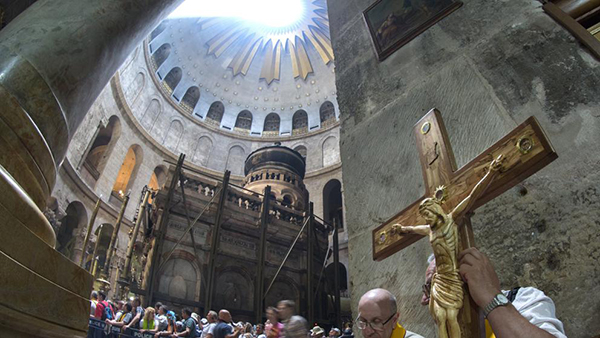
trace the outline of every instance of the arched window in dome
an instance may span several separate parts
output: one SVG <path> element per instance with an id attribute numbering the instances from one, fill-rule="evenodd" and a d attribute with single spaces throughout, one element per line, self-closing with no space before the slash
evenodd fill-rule
<path id="1" fill-rule="evenodd" d="M 297 135 L 304 134 L 308 132 L 308 116 L 305 110 L 299 110 L 294 113 L 292 121 L 292 135 Z"/>
<path id="2" fill-rule="evenodd" d="M 124 93 L 124 95 L 130 106 L 133 107 L 140 95 L 145 86 L 146 81 L 146 77 L 144 73 L 139 72 L 131 83 L 127 87 Z"/>
<path id="3" fill-rule="evenodd" d="M 238 114 L 235 125 L 235 131 L 247 134 L 251 130 L 252 122 L 253 117 L 251 112 L 247 110 L 243 110 Z"/>
<path id="4" fill-rule="evenodd" d="M 181 80 L 182 76 L 182 72 L 181 68 L 177 67 L 176 67 L 172 69 L 168 73 L 163 80 L 163 86 L 167 91 L 170 95 L 172 93 L 177 86 Z"/>
<path id="5" fill-rule="evenodd" d="M 201 136 L 198 140 L 194 154 L 192 158 L 192 161 L 201 165 L 202 166 L 207 166 L 210 156 L 213 145 L 212 140 L 206 136 Z"/>
<path id="6" fill-rule="evenodd" d="M 118 173 L 112 189 L 109 201 L 114 203 L 120 205 L 123 197 L 132 187 L 143 159 L 143 150 L 139 145 L 135 144 L 129 148 Z"/>
<path id="7" fill-rule="evenodd" d="M 321 127 L 326 127 L 330 125 L 336 121 L 335 112 L 335 108 L 333 104 L 329 101 L 326 101 L 321 105 L 320 110 L 320 117 Z"/>
<path id="8" fill-rule="evenodd" d="M 193 86 L 189 88 L 188 89 L 184 95 L 180 103 L 180 105 L 183 109 L 191 114 L 199 100 L 200 96 L 200 90 L 197 86 Z"/>
<path id="9" fill-rule="evenodd" d="M 83 162 L 80 165 L 81 173 L 86 183 L 93 188 L 103 171 L 113 150 L 114 146 L 119 138 L 121 131 L 120 119 L 114 115 L 110 117 L 107 125 L 100 127 L 96 136 L 92 142 Z"/>
<path id="10" fill-rule="evenodd" d="M 177 149 L 179 145 L 184 129 L 183 125 L 180 121 L 175 119 L 171 123 L 163 141 L 163 145 L 173 152 L 177 152 Z"/>
<path id="11" fill-rule="evenodd" d="M 296 150 L 306 161 L 307 155 L 307 148 L 304 146 L 301 145 L 294 148 L 295 152 Z"/>
<path id="12" fill-rule="evenodd" d="M 339 162 L 340 160 L 339 150 L 339 146 L 337 138 L 333 136 L 329 136 L 322 144 L 322 163 L 323 167 L 329 166 Z"/>
<path id="13" fill-rule="evenodd" d="M 243 171 L 245 159 L 245 153 L 244 149 L 240 146 L 234 145 L 236 146 L 231 147 L 228 154 L 226 165 L 226 170 L 230 170 L 232 174 L 237 175 L 243 175 Z"/>
<path id="14" fill-rule="evenodd" d="M 221 122 L 224 112 L 224 107 L 223 103 L 219 101 L 214 101 L 209 108 L 205 121 L 215 125 L 220 126 Z"/>
<path id="15" fill-rule="evenodd" d="M 141 116 L 137 117 L 143 127 L 148 131 L 151 131 L 162 111 L 162 108 L 157 98 L 153 98 L 146 109 Z"/>
<path id="16" fill-rule="evenodd" d="M 171 52 L 171 46 L 169 43 L 165 43 L 155 51 L 152 55 L 152 62 L 155 70 L 159 68 L 169 56 Z"/>
<path id="17" fill-rule="evenodd" d="M 161 34 L 166 28 L 167 27 L 166 20 L 164 20 L 152 31 L 150 41 L 154 40 L 157 36 Z"/>
<path id="18" fill-rule="evenodd" d="M 271 113 L 266 116 L 264 123 L 263 134 L 263 136 L 277 136 L 279 135 L 280 123 L 280 118 L 278 114 L 275 113 Z"/>

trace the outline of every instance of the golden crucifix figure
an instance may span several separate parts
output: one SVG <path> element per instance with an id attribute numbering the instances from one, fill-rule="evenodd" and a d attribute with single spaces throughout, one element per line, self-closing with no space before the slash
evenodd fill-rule
<path id="1" fill-rule="evenodd" d="M 419 213 L 426 221 L 427 225 L 409 226 L 394 224 L 393 229 L 399 233 L 415 233 L 429 237 L 436 261 L 437 270 L 432 279 L 431 298 L 429 309 L 437 325 L 440 338 L 461 338 L 461 331 L 458 320 L 458 314 L 463 305 L 463 299 L 464 295 L 463 282 L 459 273 L 457 258 L 459 247 L 459 232 L 457 222 L 467 213 L 493 180 L 502 167 L 503 156 L 501 155 L 490 163 L 489 169 L 482 179 L 476 184 L 470 194 L 455 207 L 450 213 L 446 213 L 441 206 L 443 199 L 436 197 L 424 199 L 419 206 Z"/>

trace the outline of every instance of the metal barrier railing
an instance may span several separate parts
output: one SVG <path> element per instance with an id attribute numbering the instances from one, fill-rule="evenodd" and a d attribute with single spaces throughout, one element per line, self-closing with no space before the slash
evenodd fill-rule
<path id="1" fill-rule="evenodd" d="M 112 326 L 103 321 L 94 318 L 90 318 L 89 321 L 88 338 L 153 338 L 155 334 L 147 333 L 143 333 L 136 329 L 131 329 L 131 328 L 124 330 L 120 327 Z"/>

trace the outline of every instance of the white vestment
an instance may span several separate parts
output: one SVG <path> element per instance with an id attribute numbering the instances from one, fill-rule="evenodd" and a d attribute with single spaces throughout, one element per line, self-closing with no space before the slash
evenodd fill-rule
<path id="1" fill-rule="evenodd" d="M 566 338 L 566 336 L 562 322 L 556 318 L 555 310 L 555 306 L 552 300 L 541 291 L 532 287 L 523 287 L 518 289 L 518 292 L 512 304 L 518 310 L 521 315 L 534 325 L 544 330 L 558 338 Z M 504 295 L 508 295 L 509 291 L 503 291 Z"/>

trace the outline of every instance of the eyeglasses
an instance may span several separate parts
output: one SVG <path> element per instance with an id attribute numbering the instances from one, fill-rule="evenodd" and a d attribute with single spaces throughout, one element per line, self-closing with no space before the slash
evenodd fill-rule
<path id="1" fill-rule="evenodd" d="M 358 328 L 362 330 L 366 329 L 368 325 L 372 330 L 377 331 L 382 331 L 385 325 L 394 317 L 395 313 L 393 313 L 386 321 L 382 322 L 370 322 L 361 320 L 357 318 L 356 321 Z"/>

